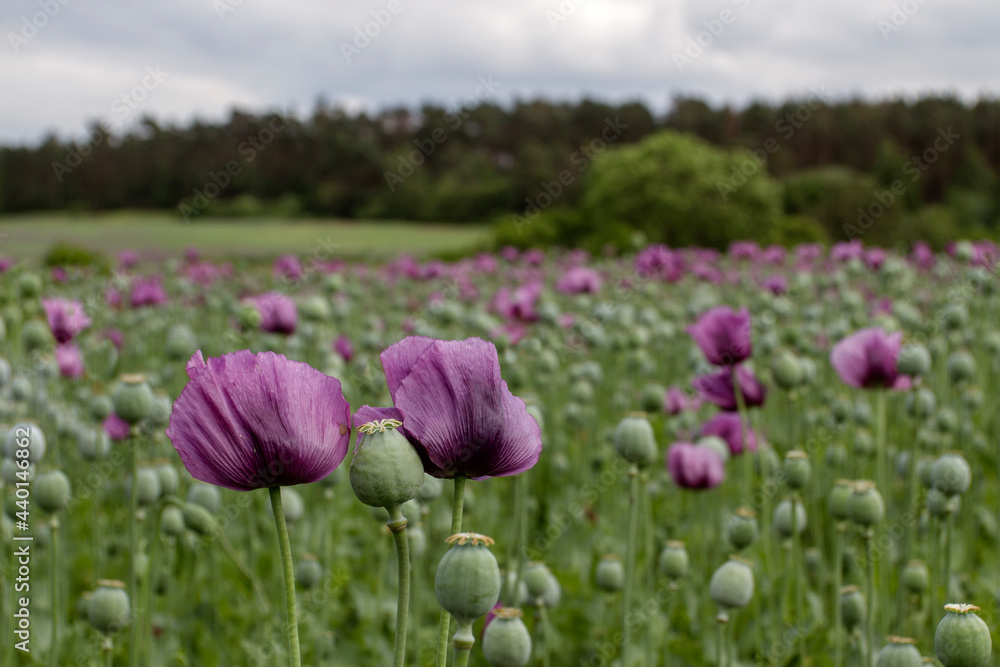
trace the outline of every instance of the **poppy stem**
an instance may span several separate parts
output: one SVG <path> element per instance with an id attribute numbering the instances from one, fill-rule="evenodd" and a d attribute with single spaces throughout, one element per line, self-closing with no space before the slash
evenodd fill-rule
<path id="1" fill-rule="evenodd" d="M 457 473 L 454 479 L 454 491 L 451 536 L 461 532 L 464 506 L 464 494 L 466 479 L 465 474 Z M 447 663 L 448 645 L 451 615 L 446 611 L 442 610 L 439 626 L 439 632 L 437 656 L 437 667 L 446 667 Z"/>
<path id="2" fill-rule="evenodd" d="M 283 510 L 280 485 L 268 489 L 275 521 L 277 532 L 283 572 L 287 622 L 287 629 L 291 667 L 300 667 L 301 663 L 296 608 L 294 576 L 290 545 L 287 526 Z"/>
<path id="3" fill-rule="evenodd" d="M 629 471 L 630 480 L 629 487 L 629 517 L 626 554 L 626 574 L 623 603 L 623 667 L 632 667 L 632 648 L 631 625 L 630 621 L 636 564 L 636 534 L 638 530 L 638 507 L 639 473 L 638 469 L 634 464 Z"/>
<path id="4" fill-rule="evenodd" d="M 397 568 L 398 590 L 394 650 L 394 667 L 401 667 L 405 665 L 406 652 L 407 624 L 409 608 L 410 580 L 410 565 L 408 539 L 406 532 L 407 518 L 402 514 L 400 504 L 388 509 L 389 513 L 388 526 L 393 535 L 397 558 Z"/>

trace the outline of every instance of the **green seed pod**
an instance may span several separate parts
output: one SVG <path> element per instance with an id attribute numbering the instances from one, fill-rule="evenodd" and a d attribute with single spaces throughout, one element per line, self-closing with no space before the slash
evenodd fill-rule
<path id="1" fill-rule="evenodd" d="M 929 351 L 924 345 L 917 343 L 912 343 L 903 346 L 901 350 L 897 363 L 897 369 L 899 373 L 910 376 L 924 376 L 930 371 L 931 365 L 931 356 Z"/>
<path id="2" fill-rule="evenodd" d="M 221 494 L 216 486 L 202 482 L 195 482 L 189 489 L 186 498 L 189 503 L 193 503 L 201 506 L 213 515 L 217 513 L 221 504 Z"/>
<path id="3" fill-rule="evenodd" d="M 323 575 L 323 569 L 314 554 L 305 553 L 300 561 L 296 565 L 294 573 L 295 580 L 301 588 L 308 590 L 316 586 L 321 582 Z"/>
<path id="4" fill-rule="evenodd" d="M 923 663 L 921 655 L 914 645 L 915 639 L 893 636 L 886 637 L 887 644 L 877 653 L 875 661 L 875 667 L 921 667 Z"/>
<path id="5" fill-rule="evenodd" d="M 941 407 L 938 411 L 936 418 L 936 425 L 939 432 L 944 433 L 951 433 L 955 432 L 958 426 L 957 416 L 953 410 L 947 407 Z"/>
<path id="6" fill-rule="evenodd" d="M 959 510 L 961 506 L 961 495 L 948 496 L 936 488 L 932 488 L 927 492 L 926 499 L 926 505 L 930 514 L 939 519 L 945 518 L 951 514 L 956 514 Z"/>
<path id="7" fill-rule="evenodd" d="M 613 440 L 616 452 L 626 461 L 641 468 L 650 465 L 655 458 L 657 449 L 653 430 L 651 424 L 645 416 L 637 415 L 629 415 L 622 419 L 615 428 Z"/>
<path id="8" fill-rule="evenodd" d="M 808 482 L 811 475 L 811 466 L 808 457 L 806 453 L 798 450 L 792 450 L 787 453 L 785 457 L 783 469 L 787 485 L 793 489 L 802 489 Z"/>
<path id="9" fill-rule="evenodd" d="M 965 389 L 962 393 L 962 402 L 966 409 L 970 411 L 975 411 L 981 408 L 984 403 L 985 399 L 983 392 L 978 387 L 970 386 Z"/>
<path id="10" fill-rule="evenodd" d="M 24 459 L 23 451 L 28 450 L 27 459 L 33 463 L 38 462 L 44 456 L 46 449 L 46 438 L 41 428 L 32 422 L 23 422 L 14 425 L 7 434 L 5 446 L 6 457 L 14 461 Z"/>
<path id="11" fill-rule="evenodd" d="M 153 468 L 159 480 L 162 496 L 168 496 L 177 494 L 179 486 L 179 476 L 175 467 L 168 462 L 162 460 L 154 461 L 155 467 Z"/>
<path id="12" fill-rule="evenodd" d="M 183 534 L 185 527 L 185 523 L 184 514 L 181 508 L 174 505 L 169 505 L 163 508 L 161 515 L 161 529 L 165 535 L 176 538 Z"/>
<path id="13" fill-rule="evenodd" d="M 658 557 L 658 568 L 661 575 L 671 579 L 678 579 L 686 577 L 689 569 L 689 556 L 684 542 L 680 541 L 668 541 Z"/>
<path id="14" fill-rule="evenodd" d="M 422 557 L 426 551 L 427 539 L 426 534 L 423 529 L 419 524 L 413 524 L 408 527 L 406 532 L 409 543 L 410 552 L 412 557 L 417 558 Z"/>
<path id="15" fill-rule="evenodd" d="M 866 603 L 865 598 L 857 586 L 847 586 L 842 588 L 840 592 L 841 612 L 841 619 L 846 629 L 850 632 L 860 625 L 864 624 L 867 614 Z"/>
<path id="16" fill-rule="evenodd" d="M 435 577 L 435 591 L 439 604 L 459 621 L 471 621 L 484 615 L 491 610 L 499 598 L 501 583 L 499 568 L 495 558 L 488 547 L 494 541 L 490 538 L 473 533 L 459 533 L 447 539 L 452 546 L 439 562 Z"/>
<path id="17" fill-rule="evenodd" d="M 938 660 L 946 667 L 984 667 L 990 659 L 992 645 L 989 627 L 975 612 L 980 608 L 967 604 L 948 604 L 944 606 L 948 612 L 940 622 L 935 633 L 934 647 Z"/>
<path id="18" fill-rule="evenodd" d="M 375 507 L 393 508 L 416 497 L 421 490 L 425 477 L 423 464 L 417 451 L 403 435 L 393 427 L 388 429 L 381 423 L 370 423 L 359 427 L 363 434 L 359 439 L 350 468 L 350 481 L 355 494 L 364 504 Z"/>
<path id="19" fill-rule="evenodd" d="M 655 413 L 659 412 L 663 409 L 664 397 L 666 393 L 666 389 L 663 385 L 657 384 L 648 384 L 643 388 L 640 399 L 640 403 L 642 410 L 650 413 Z"/>
<path id="20" fill-rule="evenodd" d="M 775 529 L 782 538 L 787 539 L 793 536 L 793 517 L 792 513 L 793 503 L 791 499 L 786 498 L 779 503 L 774 510 L 772 522 Z M 807 517 L 805 508 L 801 501 L 794 501 L 794 528 L 796 533 L 800 534 L 805 530 Z"/>
<path id="21" fill-rule="evenodd" d="M 927 418 L 934 414 L 937 408 L 936 398 L 934 394 L 930 389 L 921 387 L 914 392 L 908 393 L 905 400 L 905 405 L 906 413 L 910 416 L 922 420 Z"/>
<path id="22" fill-rule="evenodd" d="M 727 526 L 727 539 L 733 547 L 739 550 L 745 549 L 756 542 L 758 535 L 758 525 L 755 512 L 748 508 L 742 507 L 737 509 L 735 514 L 731 516 Z"/>
<path id="23" fill-rule="evenodd" d="M 857 400 L 854 405 L 853 416 L 855 423 L 856 423 L 862 426 L 870 426 L 872 422 L 872 412 L 870 403 L 866 400 Z"/>
<path id="24" fill-rule="evenodd" d="M 805 379 L 805 370 L 799 359 L 792 351 L 785 349 L 778 352 L 773 359 L 771 365 L 771 372 L 775 382 L 778 386 L 784 389 L 791 389 L 803 383 Z"/>
<path id="25" fill-rule="evenodd" d="M 881 521 L 885 513 L 885 507 L 883 499 L 873 483 L 869 481 L 859 481 L 854 484 L 853 491 L 848 501 L 848 515 L 852 521 L 862 526 L 869 527 Z"/>
<path id="26" fill-rule="evenodd" d="M 54 513 L 63 509 L 68 505 L 71 498 L 71 492 L 69 478 L 59 469 L 39 474 L 33 484 L 32 495 L 44 512 Z"/>
<path id="27" fill-rule="evenodd" d="M 25 481 L 32 482 L 36 477 L 35 473 L 36 469 L 35 465 L 30 463 L 26 469 L 21 467 L 17 461 L 13 459 L 3 458 L 0 464 L 0 478 L 6 484 L 14 488 L 16 483 Z M 9 497 L 11 501 L 15 500 L 15 496 L 12 493 Z M 23 479 L 25 471 L 27 474 L 27 480 Z"/>
<path id="28" fill-rule="evenodd" d="M 957 350 L 948 356 L 947 365 L 947 372 L 949 379 L 952 384 L 957 384 L 967 382 L 973 379 L 976 373 L 976 363 L 974 358 L 968 351 L 962 350 Z"/>
<path id="29" fill-rule="evenodd" d="M 776 452 L 771 447 L 762 446 L 752 453 L 755 473 L 764 479 L 770 479 L 781 466 L 781 462 Z"/>
<path id="30" fill-rule="evenodd" d="M 137 500 L 139 506 L 146 506 L 151 505 L 159 499 L 161 494 L 161 488 L 159 478 L 155 470 L 148 467 L 142 467 L 137 470 L 136 477 L 137 482 L 136 486 Z M 131 483 L 131 479 L 126 485 L 128 493 L 132 493 Z"/>
<path id="31" fill-rule="evenodd" d="M 37 274 L 29 272 L 22 273 L 18 280 L 18 287 L 19 293 L 22 299 L 27 300 L 33 299 L 41 294 L 42 286 L 42 280 Z"/>
<path id="32" fill-rule="evenodd" d="M 294 489 L 290 487 L 283 487 L 281 491 L 282 509 L 286 522 L 290 524 L 298 522 L 303 516 L 305 511 L 304 502 L 300 494 Z"/>
<path id="33" fill-rule="evenodd" d="M 965 493 L 971 485 L 971 467 L 961 455 L 954 453 L 946 453 L 937 459 L 932 468 L 932 486 L 946 495 L 951 496 Z"/>
<path id="34" fill-rule="evenodd" d="M 700 447 L 705 447 L 717 454 L 724 463 L 728 461 L 731 457 L 731 452 L 727 443 L 721 437 L 709 435 L 698 439 L 695 444 Z"/>
<path id="35" fill-rule="evenodd" d="M 851 404 L 846 400 L 842 398 L 838 398 L 831 404 L 831 414 L 834 420 L 838 424 L 845 424 L 851 415 L 852 408 Z"/>
<path id="36" fill-rule="evenodd" d="M 103 429 L 83 428 L 77 433 L 77 450 L 83 459 L 89 461 L 95 461 L 103 459 L 109 454 L 111 445 L 109 437 Z"/>
<path id="37" fill-rule="evenodd" d="M 532 599 L 538 598 L 544 595 L 549 585 L 549 571 L 543 562 L 532 562 L 527 565 L 524 572 L 524 581 L 527 587 L 529 597 Z"/>
<path id="38" fill-rule="evenodd" d="M 494 611 L 494 618 L 486 627 L 483 632 L 483 652 L 484 656 L 491 667 L 522 667 L 527 664 L 531 657 L 532 645 L 530 634 L 521 618 L 522 612 L 518 609 L 505 607 Z"/>
<path id="39" fill-rule="evenodd" d="M 841 468 L 847 463 L 847 451 L 845 447 L 838 443 L 833 443 L 826 448 L 825 457 L 825 463 L 829 466 L 837 468 Z"/>
<path id="40" fill-rule="evenodd" d="M 741 559 L 733 558 L 718 568 L 711 577 L 709 588 L 710 597 L 724 610 L 746 607 L 752 597 L 754 590 L 754 579 L 753 572 L 749 564 Z"/>
<path id="41" fill-rule="evenodd" d="M 571 401 L 582 405 L 589 405 L 593 402 L 595 393 L 593 385 L 588 380 L 581 379 L 574 382 L 570 388 L 569 393 L 569 397 Z"/>
<path id="42" fill-rule="evenodd" d="M 102 421 L 112 413 L 113 405 L 111 398 L 105 394 L 97 394 L 92 397 L 88 404 L 88 411 L 91 417 L 95 421 Z"/>
<path id="43" fill-rule="evenodd" d="M 25 402 L 31 397 L 32 387 L 30 380 L 28 378 L 21 376 L 16 376 L 11 381 L 11 397 L 18 402 Z"/>
<path id="44" fill-rule="evenodd" d="M 149 422 L 152 426 L 159 427 L 165 427 L 169 424 L 169 420 L 172 410 L 172 403 L 167 395 L 159 393 L 154 394 L 153 405 L 148 417 Z"/>
<path id="45" fill-rule="evenodd" d="M 30 353 L 42 350 L 52 344 L 52 338 L 48 327 L 45 322 L 38 320 L 30 320 L 23 325 L 22 332 L 22 342 L 25 352 Z"/>
<path id="46" fill-rule="evenodd" d="M 201 536 L 207 536 L 213 534 L 216 529 L 215 520 L 211 513 L 201 505 L 191 502 L 184 504 L 183 512 L 184 524 L 191 530 Z"/>
<path id="47" fill-rule="evenodd" d="M 101 633 L 113 634 L 128 625 L 130 621 L 130 608 L 129 597 L 125 590 L 125 584 L 119 581 L 99 580 L 98 588 L 91 597 L 88 606 L 88 620 L 91 626 Z"/>
<path id="48" fill-rule="evenodd" d="M 870 431 L 864 428 L 858 428 L 855 432 L 853 444 L 853 453 L 859 457 L 869 457 L 875 452 L 875 444 L 874 439 Z"/>
<path id="49" fill-rule="evenodd" d="M 135 425 L 147 417 L 152 411 L 154 398 L 153 393 L 144 376 L 139 374 L 129 374 L 121 376 L 121 382 L 113 395 L 114 413 L 129 425 Z"/>
<path id="50" fill-rule="evenodd" d="M 620 559 L 614 555 L 604 555 L 598 564 L 595 573 L 595 578 L 598 588 L 604 592 L 613 593 L 617 592 L 623 588 L 625 575 L 623 566 Z"/>
<path id="51" fill-rule="evenodd" d="M 427 503 L 434 500 L 442 494 L 444 484 L 442 479 L 425 474 L 422 483 L 418 492 L 417 497 L 422 502 Z"/>
<path id="52" fill-rule="evenodd" d="M 928 567 L 923 561 L 915 560 L 911 560 L 904 568 L 901 574 L 901 584 L 910 594 L 919 595 L 925 593 L 928 589 L 930 581 L 930 575 Z"/>

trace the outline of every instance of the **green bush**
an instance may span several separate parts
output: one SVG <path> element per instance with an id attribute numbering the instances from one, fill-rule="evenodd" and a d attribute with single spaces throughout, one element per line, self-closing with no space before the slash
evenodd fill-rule
<path id="1" fill-rule="evenodd" d="M 58 242 L 50 246 L 43 258 L 43 264 L 48 267 L 88 266 L 93 267 L 103 273 L 109 271 L 110 265 L 108 259 L 101 254 L 84 247 L 64 242 Z"/>
<path id="2" fill-rule="evenodd" d="M 828 166 L 800 171 L 783 179 L 785 211 L 788 215 L 808 216 L 820 222 L 829 237 L 836 240 L 864 236 L 867 243 L 872 236 L 885 237 L 887 230 L 897 227 L 901 216 L 905 211 L 905 191 L 899 194 L 893 194 L 888 186 L 882 186 L 873 176 L 840 166 Z"/>

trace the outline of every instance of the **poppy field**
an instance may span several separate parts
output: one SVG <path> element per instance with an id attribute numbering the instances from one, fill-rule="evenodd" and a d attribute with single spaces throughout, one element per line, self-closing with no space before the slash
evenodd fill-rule
<path id="1" fill-rule="evenodd" d="M 624 257 L 505 249 L 448 261 L 403 255 L 379 262 L 311 254 L 221 259 L 191 248 L 153 259 L 121 251 L 110 270 L 0 258 L 0 496 L 0 665 L 101 666 L 543 666 L 764 665 L 981 667 L 1000 664 L 993 646 L 1000 638 L 1000 296 L 995 243 L 956 242 L 938 253 L 922 243 L 893 251 L 855 242 L 789 248 L 735 242 L 724 252 L 650 245 Z"/>

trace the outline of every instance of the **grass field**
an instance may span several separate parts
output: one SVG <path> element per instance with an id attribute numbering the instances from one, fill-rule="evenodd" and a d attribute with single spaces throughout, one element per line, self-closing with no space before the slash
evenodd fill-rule
<path id="1" fill-rule="evenodd" d="M 354 221 L 311 219 L 293 220 L 263 219 L 256 220 L 208 218 L 186 223 L 167 213 L 130 211 L 108 214 L 40 214 L 0 217 L 0 255 L 36 260 L 54 243 L 67 242 L 111 255 L 125 249 L 133 249 L 150 258 L 178 253 L 188 246 L 195 246 L 208 256 L 261 256 L 288 253 L 325 258 L 336 256 L 350 257 L 383 255 L 408 252 L 420 255 L 461 252 L 483 246 L 489 241 L 489 231 L 486 225 L 465 225 L 421 224 L 387 221 Z"/>

